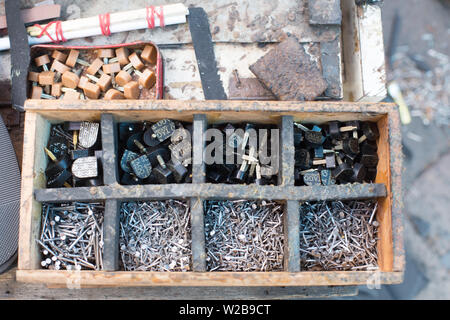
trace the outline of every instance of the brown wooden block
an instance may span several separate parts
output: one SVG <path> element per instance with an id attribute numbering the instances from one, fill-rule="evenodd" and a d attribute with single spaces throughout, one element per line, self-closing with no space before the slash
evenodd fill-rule
<path id="1" fill-rule="evenodd" d="M 110 75 L 104 74 L 99 78 L 99 80 L 97 83 L 97 84 L 103 92 L 104 91 L 105 91 L 110 87 L 112 79 Z"/>
<path id="2" fill-rule="evenodd" d="M 122 70 L 116 75 L 115 79 L 116 83 L 120 86 L 124 86 L 132 80 L 132 79 L 131 75 L 127 72 Z"/>
<path id="3" fill-rule="evenodd" d="M 112 63 L 103 65 L 103 72 L 108 74 L 117 73 L 120 71 L 121 71 L 120 64 L 119 62 L 115 63 Z"/>
<path id="4" fill-rule="evenodd" d="M 135 52 L 128 56 L 130 61 L 135 69 L 140 70 L 144 67 L 144 65 L 138 56 L 136 52 Z"/>
<path id="5" fill-rule="evenodd" d="M 60 17 L 60 13 L 61 5 L 57 4 L 52 5 L 42 5 L 36 6 L 32 8 L 19 10 L 24 24 L 28 24 L 26 23 L 41 21 Z M 7 28 L 6 16 L 0 16 L 0 29 Z"/>
<path id="6" fill-rule="evenodd" d="M 128 64 L 129 62 L 129 58 L 128 60 L 129 53 L 127 48 L 123 47 L 122 48 L 118 48 L 115 50 L 116 56 L 121 66 L 124 66 Z"/>
<path id="7" fill-rule="evenodd" d="M 39 86 L 33 86 L 32 88 L 31 99 L 41 99 L 41 96 L 43 92 L 43 88 Z"/>
<path id="8" fill-rule="evenodd" d="M 249 68 L 268 89 L 280 100 L 312 100 L 323 93 L 327 89 L 328 83 L 322 78 L 322 73 L 316 64 L 305 51 L 305 50 L 295 37 L 289 37 L 278 45 L 252 65 Z"/>
<path id="9" fill-rule="evenodd" d="M 52 54 L 52 58 L 59 61 L 63 63 L 65 62 L 68 56 L 66 55 L 68 54 L 65 54 L 57 50 L 54 50 Z"/>
<path id="10" fill-rule="evenodd" d="M 28 76 L 28 80 L 30 81 L 37 82 L 39 81 L 39 73 L 37 72 L 29 72 Z"/>
<path id="11" fill-rule="evenodd" d="M 130 81 L 132 82 L 128 82 L 124 87 L 124 94 L 125 98 L 130 99 L 138 99 L 139 97 L 140 91 L 138 82 L 134 81 Z"/>
<path id="12" fill-rule="evenodd" d="M 52 86 L 51 91 L 51 95 L 55 97 L 57 97 L 61 96 L 62 92 L 61 90 L 62 86 L 62 83 L 60 82 L 56 83 L 55 82 Z"/>
<path id="13" fill-rule="evenodd" d="M 103 65 L 103 61 L 98 58 L 96 58 L 91 64 L 86 71 L 88 74 L 95 75 L 102 66 Z"/>
<path id="14" fill-rule="evenodd" d="M 37 67 L 39 67 L 46 64 L 50 63 L 50 59 L 48 55 L 46 54 L 41 56 L 40 56 L 36 58 L 35 59 L 35 63 Z"/>
<path id="15" fill-rule="evenodd" d="M 156 82 L 156 78 L 155 73 L 148 69 L 145 69 L 142 73 L 142 74 L 139 78 L 139 84 L 143 87 L 149 89 L 153 87 Z"/>
<path id="16" fill-rule="evenodd" d="M 110 89 L 105 93 L 104 98 L 106 100 L 123 99 L 125 99 L 124 95 L 119 91 L 115 89 Z"/>
<path id="17" fill-rule="evenodd" d="M 55 72 L 51 71 L 44 71 L 39 74 L 39 84 L 42 85 L 52 85 L 54 80 Z"/>
<path id="18" fill-rule="evenodd" d="M 155 63 L 156 65 L 157 57 L 157 53 L 155 48 L 151 45 L 146 45 L 144 48 L 144 49 L 141 54 L 141 56 L 142 60 L 143 60 L 154 65 Z"/>
<path id="19" fill-rule="evenodd" d="M 63 73 L 67 71 L 70 71 L 70 68 L 64 64 L 60 62 L 61 61 L 55 59 L 52 64 L 51 66 L 51 70 L 54 70 L 62 74 Z"/>
<path id="20" fill-rule="evenodd" d="M 89 82 L 89 79 L 85 76 L 81 76 L 79 80 L 78 87 L 82 89 L 83 89 L 85 84 Z"/>
<path id="21" fill-rule="evenodd" d="M 112 49 L 99 49 L 98 52 L 98 57 L 101 58 L 110 58 L 114 57 L 114 50 Z"/>
<path id="22" fill-rule="evenodd" d="M 67 71 L 62 74 L 62 84 L 66 87 L 74 89 L 78 86 L 79 81 L 79 77 L 74 73 L 70 71 Z"/>
<path id="23" fill-rule="evenodd" d="M 90 82 L 88 82 L 84 85 L 83 90 L 83 91 L 86 97 L 87 97 L 90 99 L 98 99 L 98 98 L 100 94 L 100 87 L 97 85 Z"/>
<path id="24" fill-rule="evenodd" d="M 64 95 L 63 100 L 79 100 L 80 98 L 81 93 L 76 91 L 66 91 Z"/>
<path id="25" fill-rule="evenodd" d="M 69 54 L 66 61 L 66 65 L 68 65 L 70 67 L 74 67 L 77 61 L 79 55 L 79 51 L 77 50 L 71 49 L 73 50 L 70 50 Z"/>

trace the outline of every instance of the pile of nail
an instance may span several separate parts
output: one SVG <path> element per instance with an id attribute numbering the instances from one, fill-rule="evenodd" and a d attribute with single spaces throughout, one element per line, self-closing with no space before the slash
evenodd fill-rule
<path id="1" fill-rule="evenodd" d="M 377 201 L 332 201 L 326 202 L 304 203 L 300 205 L 300 256 L 302 269 L 313 271 L 328 270 L 338 271 L 377 270 L 377 239 L 379 223 L 376 219 Z"/>
<path id="2" fill-rule="evenodd" d="M 76 203 L 52 204 L 43 204 L 41 231 L 40 238 L 36 240 L 41 248 L 42 257 L 41 266 L 47 269 L 58 270 L 62 269 L 71 270 L 103 270 L 103 257 L 104 235 L 103 231 L 104 205 L 101 203 Z"/>
<path id="3" fill-rule="evenodd" d="M 151 89 L 156 83 L 155 69 L 157 60 L 157 52 L 155 46 L 148 44 L 142 49 L 136 49 L 130 54 L 128 48 L 122 47 L 114 49 L 110 48 L 103 48 L 95 50 L 80 51 L 75 49 L 67 50 L 54 50 L 50 53 L 41 55 L 34 59 L 34 65 L 28 75 L 28 80 L 32 82 L 30 98 L 35 99 L 62 99 L 67 100 L 90 99 L 104 99 L 108 100 L 119 99 L 140 99 L 141 89 Z"/>
<path id="4" fill-rule="evenodd" d="M 295 185 L 306 185 L 310 186 L 352 183 L 374 182 L 377 171 L 376 167 L 378 163 L 377 142 L 379 135 L 377 124 L 372 122 L 350 121 L 344 123 L 337 121 L 331 121 L 323 125 L 305 125 L 298 123 L 294 123 L 295 167 Z"/>
<path id="5" fill-rule="evenodd" d="M 103 184 L 101 165 L 102 154 L 99 123 L 87 122 L 65 122 L 61 124 L 52 125 L 47 146 L 48 147 L 44 148 L 49 160 L 45 172 L 48 188 L 71 187 L 94 186 L 98 186 Z"/>
<path id="6" fill-rule="evenodd" d="M 450 56 L 436 50 L 432 34 L 422 34 L 422 40 L 427 40 L 425 44 L 428 49 L 424 55 L 414 54 L 409 46 L 399 46 L 393 58 L 392 66 L 388 71 L 388 82 L 394 80 L 398 85 L 402 94 L 406 104 L 410 109 L 411 116 L 420 118 L 426 127 L 432 123 L 439 126 L 448 127 L 450 123 Z M 407 137 L 418 142 L 422 142 L 422 137 L 414 132 L 412 127 L 408 127 Z M 391 89 L 388 93 L 392 94 Z"/>
<path id="7" fill-rule="evenodd" d="M 207 262 L 207 271 L 283 271 L 283 266 L 284 244 L 283 219 L 283 206 L 279 203 L 268 201 L 257 201 L 236 200 L 232 201 L 205 201 L 205 227 Z"/>
<path id="8" fill-rule="evenodd" d="M 191 262 L 190 209 L 188 203 L 175 200 L 168 200 L 166 201 L 130 202 L 121 204 L 120 223 L 120 255 L 123 270 L 130 271 L 187 271 L 192 270 Z"/>
<path id="9" fill-rule="evenodd" d="M 223 124 L 213 125 L 212 128 L 220 130 L 222 134 L 223 145 L 222 156 L 219 156 L 215 153 L 211 155 L 212 161 L 206 167 L 206 177 L 208 182 L 215 183 L 240 184 L 277 185 L 277 174 L 278 164 L 272 164 L 274 156 L 278 162 L 278 135 L 274 134 L 276 127 L 269 125 L 256 125 L 251 123 L 241 124 Z"/>
<path id="10" fill-rule="evenodd" d="M 125 185 L 146 184 L 158 184 L 187 183 L 191 182 L 192 143 L 191 143 L 192 125 L 168 119 L 163 119 L 155 123 L 146 122 L 140 123 L 119 123 L 119 148 L 120 170 L 121 177 L 120 183 Z"/>

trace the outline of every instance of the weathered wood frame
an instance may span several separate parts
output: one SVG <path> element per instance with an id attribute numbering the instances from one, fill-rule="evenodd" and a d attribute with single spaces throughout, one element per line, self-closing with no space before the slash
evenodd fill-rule
<path id="1" fill-rule="evenodd" d="M 374 103 L 319 102 L 194 101 L 145 101 L 141 100 L 101 101 L 94 100 L 78 102 L 27 100 L 26 108 L 25 130 L 19 246 L 19 259 L 17 281 L 62 286 L 75 283 L 81 287 L 88 286 L 321 286 L 362 285 L 375 282 L 383 284 L 402 282 L 405 262 L 402 236 L 401 187 L 401 136 L 398 112 L 393 104 Z M 194 122 L 193 158 L 201 157 L 204 141 L 201 136 L 207 124 L 224 121 L 237 122 L 247 121 L 279 124 L 281 130 L 280 139 L 283 144 L 280 151 L 280 186 L 226 185 L 204 183 L 204 165 L 193 167 L 193 184 L 122 186 L 117 183 L 115 128 L 114 123 L 124 121 L 157 120 L 167 118 Z M 285 267 L 283 272 L 206 272 L 204 242 L 203 199 L 256 199 L 277 200 L 285 202 Z M 378 198 L 379 206 L 377 217 L 380 227 L 378 247 L 380 271 L 337 272 L 301 271 L 299 256 L 299 202 L 309 200 L 362 199 Z M 355 120 L 376 121 L 380 130 L 378 175 L 374 184 L 354 184 L 312 187 L 306 186 L 294 187 L 293 174 L 294 149 L 293 144 L 293 120 L 311 123 L 323 123 L 331 120 Z M 192 234 L 193 272 L 132 272 L 118 271 L 118 210 L 120 201 L 142 199 L 165 199 L 169 198 L 190 199 L 192 211 Z M 41 202 L 60 202 L 73 200 L 105 200 L 105 234 L 104 271 L 85 271 L 77 272 L 40 270 L 40 254 L 35 239 L 39 232 L 41 215 Z M 45 183 L 44 171 L 47 160 L 42 147 L 48 140 L 50 122 L 92 120 L 101 121 L 105 185 L 100 187 L 44 189 Z"/>

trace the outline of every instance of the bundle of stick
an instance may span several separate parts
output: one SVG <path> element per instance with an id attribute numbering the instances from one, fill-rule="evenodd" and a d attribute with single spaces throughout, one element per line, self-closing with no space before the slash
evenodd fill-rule
<path id="1" fill-rule="evenodd" d="M 62 41 L 79 38 L 102 35 L 107 35 L 114 33 L 149 28 L 160 27 L 177 24 L 186 23 L 186 17 L 189 13 L 188 8 L 181 2 L 176 4 L 157 6 L 152 6 L 141 9 L 114 13 L 107 13 L 92 17 L 63 21 L 53 21 L 46 25 L 36 25 L 27 28 L 28 35 L 28 41 L 30 45 Z M 10 49 L 9 37 L 0 38 L 0 51 Z"/>

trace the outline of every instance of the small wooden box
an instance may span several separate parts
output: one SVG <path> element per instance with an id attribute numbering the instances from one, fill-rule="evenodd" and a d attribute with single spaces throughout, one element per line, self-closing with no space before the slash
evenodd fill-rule
<path id="1" fill-rule="evenodd" d="M 402 166 L 400 125 L 398 112 L 393 104 L 376 103 L 319 102 L 195 101 L 132 100 L 112 101 L 82 101 L 77 103 L 61 101 L 27 100 L 26 105 L 26 115 L 20 221 L 19 255 L 17 280 L 21 282 L 46 284 L 50 286 L 124 286 L 337 286 L 398 283 L 402 282 L 405 263 L 401 203 L 401 172 Z M 115 123 L 123 121 L 157 121 L 164 118 L 193 122 L 193 160 L 202 159 L 204 143 L 202 134 L 208 124 L 220 122 L 245 122 L 278 124 L 280 131 L 280 158 L 279 185 L 273 186 L 210 184 L 205 182 L 205 165 L 194 165 L 192 183 L 183 184 L 122 186 L 118 184 L 116 146 L 117 132 Z M 284 227 L 285 233 L 284 272 L 206 272 L 205 261 L 206 257 L 203 218 L 203 201 L 210 199 L 254 199 L 276 200 L 284 203 Z M 380 271 L 301 271 L 299 253 L 299 201 L 367 199 L 378 198 L 377 219 L 379 223 L 378 260 Z M 332 120 L 346 121 L 353 120 L 373 121 L 377 123 L 380 133 L 378 144 L 379 161 L 375 183 L 322 186 L 294 186 L 294 163 L 293 122 L 324 123 Z M 190 200 L 191 214 L 193 272 L 133 272 L 119 271 L 119 210 L 121 201 L 146 200 L 185 199 Z M 104 271 L 57 271 L 41 269 L 40 263 L 41 259 L 37 242 L 41 221 L 41 202 L 91 201 L 105 201 Z M 67 121 L 91 120 L 101 121 L 104 180 L 104 186 L 92 187 L 45 189 L 45 177 L 44 172 L 47 162 L 43 147 L 47 142 L 51 123 Z"/>

